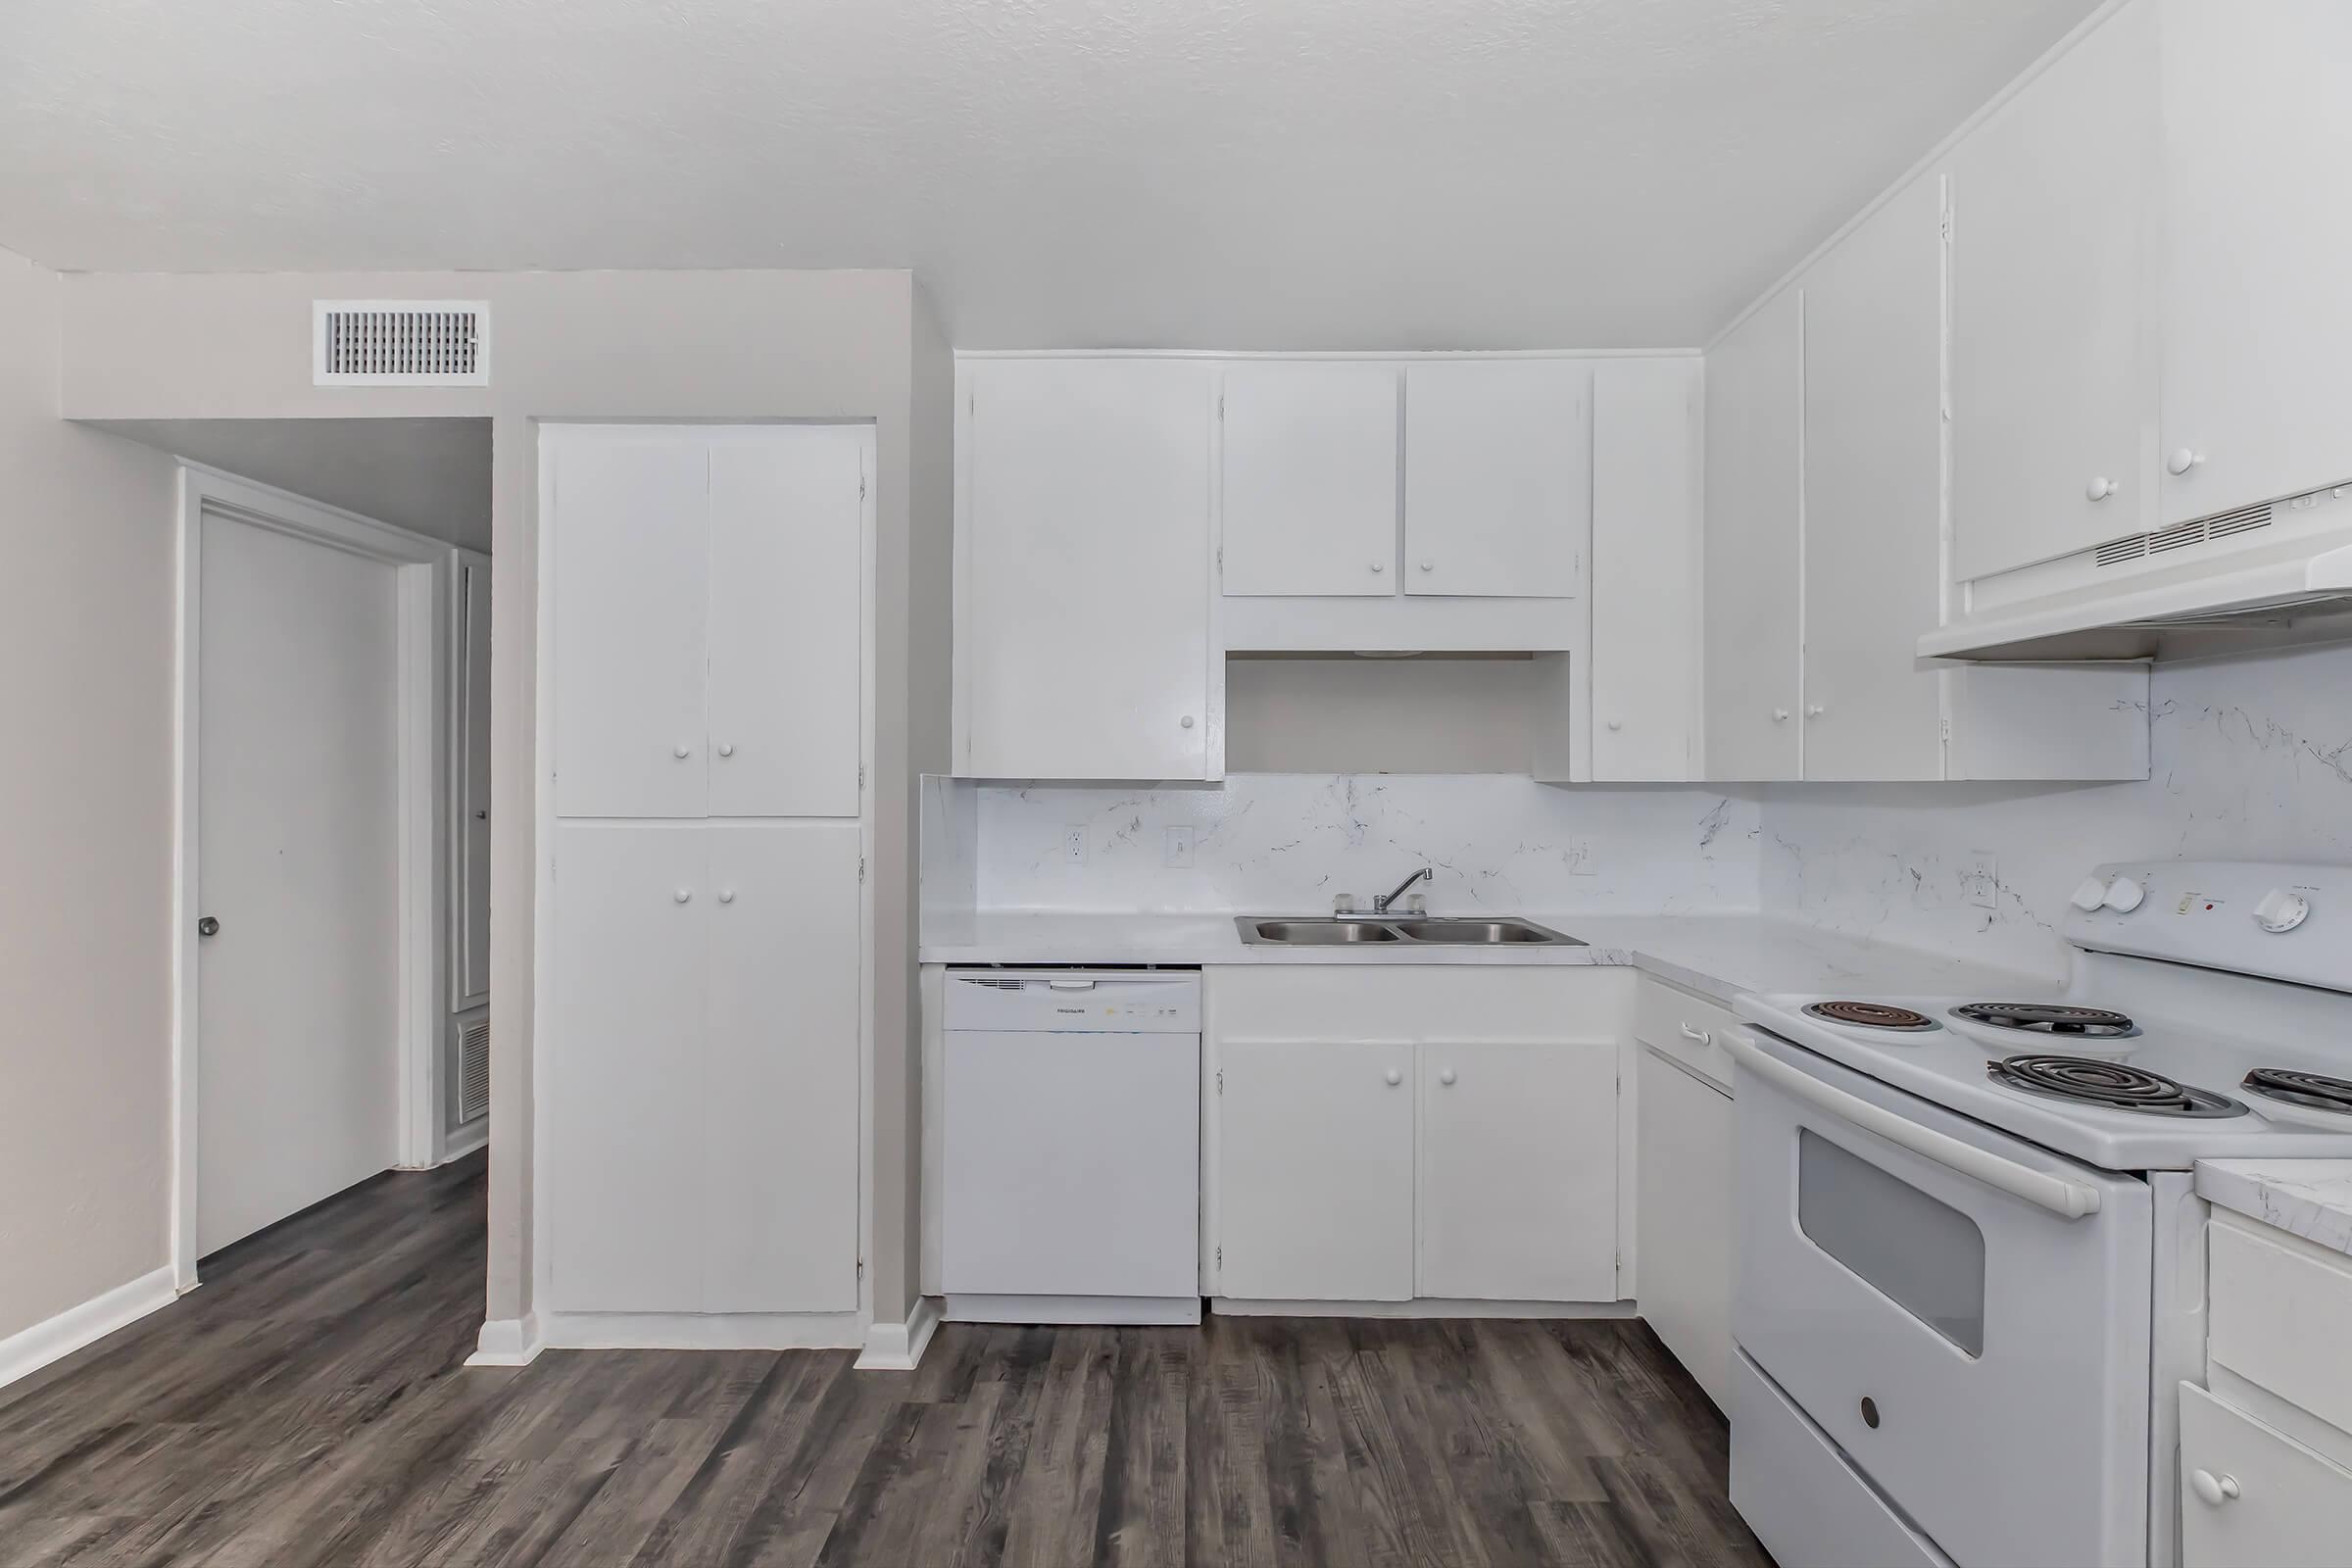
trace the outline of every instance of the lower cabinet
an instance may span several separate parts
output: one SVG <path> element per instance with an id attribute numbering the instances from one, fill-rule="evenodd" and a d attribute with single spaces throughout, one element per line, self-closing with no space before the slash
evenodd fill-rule
<path id="1" fill-rule="evenodd" d="M 2270 1568 L 2320 1568 L 2344 1562 L 2352 1522 L 2352 1472 L 2191 1384 L 2181 1384 L 2180 1423 L 2181 1561 L 2185 1568 L 2243 1568 L 2254 1563 Z"/>
<path id="2" fill-rule="evenodd" d="M 1627 974 L 1592 969 L 1387 967 L 1352 965 L 1212 969 L 1208 974 L 1209 1294 L 1229 1301 L 1398 1302 L 1416 1299 L 1599 1303 L 1618 1299 L 1620 1151 L 1618 1079 Z"/>
<path id="3" fill-rule="evenodd" d="M 1729 1408 L 1732 1347 L 1731 1316 L 1732 1280 L 1731 1171 L 1733 1102 L 1730 1095 L 1682 1066 L 1645 1051 L 1639 1066 L 1637 1192 L 1641 1312 L 1662 1341 L 1719 1406 Z"/>
<path id="4" fill-rule="evenodd" d="M 552 1029 L 546 1036 L 542 1134 L 547 1141 L 551 1306 L 560 1311 L 647 1313 L 848 1312 L 857 1309 L 859 1002 L 858 823 L 843 819 L 759 822 L 562 822 L 557 831 Z"/>

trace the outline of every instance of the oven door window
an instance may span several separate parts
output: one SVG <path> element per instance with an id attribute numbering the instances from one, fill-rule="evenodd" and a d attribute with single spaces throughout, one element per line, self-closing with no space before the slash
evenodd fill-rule
<path id="1" fill-rule="evenodd" d="M 1984 1354 L 1985 1242 L 1976 1220 L 1813 1131 L 1798 1128 L 1797 1216 L 1800 1229 L 1823 1251 L 1973 1357 Z"/>

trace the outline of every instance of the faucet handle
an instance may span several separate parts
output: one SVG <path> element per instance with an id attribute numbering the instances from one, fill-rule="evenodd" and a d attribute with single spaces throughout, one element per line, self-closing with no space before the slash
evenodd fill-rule
<path id="1" fill-rule="evenodd" d="M 1359 907 L 1355 896 L 1349 893 L 1342 893 L 1335 896 L 1333 903 L 1333 912 L 1335 916 L 1348 916 L 1363 912 Z"/>

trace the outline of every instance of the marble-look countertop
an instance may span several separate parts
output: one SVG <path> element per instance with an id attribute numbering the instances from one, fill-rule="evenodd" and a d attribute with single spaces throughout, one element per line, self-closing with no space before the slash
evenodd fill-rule
<path id="1" fill-rule="evenodd" d="M 1339 963 L 1634 966 L 1725 1004 L 1743 993 L 1959 994 L 2055 986 L 2054 977 L 2025 975 L 1929 952 L 1879 943 L 1799 922 L 1747 914 L 1666 916 L 1582 915 L 1530 910 L 1523 917 L 1584 941 L 1588 946 L 1502 948 L 1390 945 L 1352 949 L 1245 945 L 1231 915 L 1100 912 L 985 912 L 927 920 L 919 950 L 920 962 L 950 964 L 1112 964 Z"/>
<path id="2" fill-rule="evenodd" d="M 2352 1159 L 2227 1159 L 2196 1162 L 2195 1191 L 2212 1202 L 2331 1250 L 2352 1255 Z"/>

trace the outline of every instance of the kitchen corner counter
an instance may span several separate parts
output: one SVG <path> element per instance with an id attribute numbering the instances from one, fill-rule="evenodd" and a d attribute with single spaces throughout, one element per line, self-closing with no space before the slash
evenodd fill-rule
<path id="1" fill-rule="evenodd" d="M 1152 914 L 1054 912 L 992 912 L 928 921 L 919 961 L 940 964 L 1388 964 L 1632 966 L 1726 1004 L 1743 992 L 1954 994 L 2010 990 L 2030 983 L 2046 990 L 2051 980 L 1838 933 L 1803 923 L 1741 913 L 1642 916 L 1594 915 L 1515 909 L 1508 911 L 1584 941 L 1584 947 L 1483 948 L 1382 946 L 1373 950 L 1244 945 L 1230 914 Z"/>
<path id="2" fill-rule="evenodd" d="M 2336 1251 L 2352 1254 L 2352 1159 L 2264 1160 L 2226 1159 L 2196 1162 L 2195 1191 L 2211 1202 Z"/>

